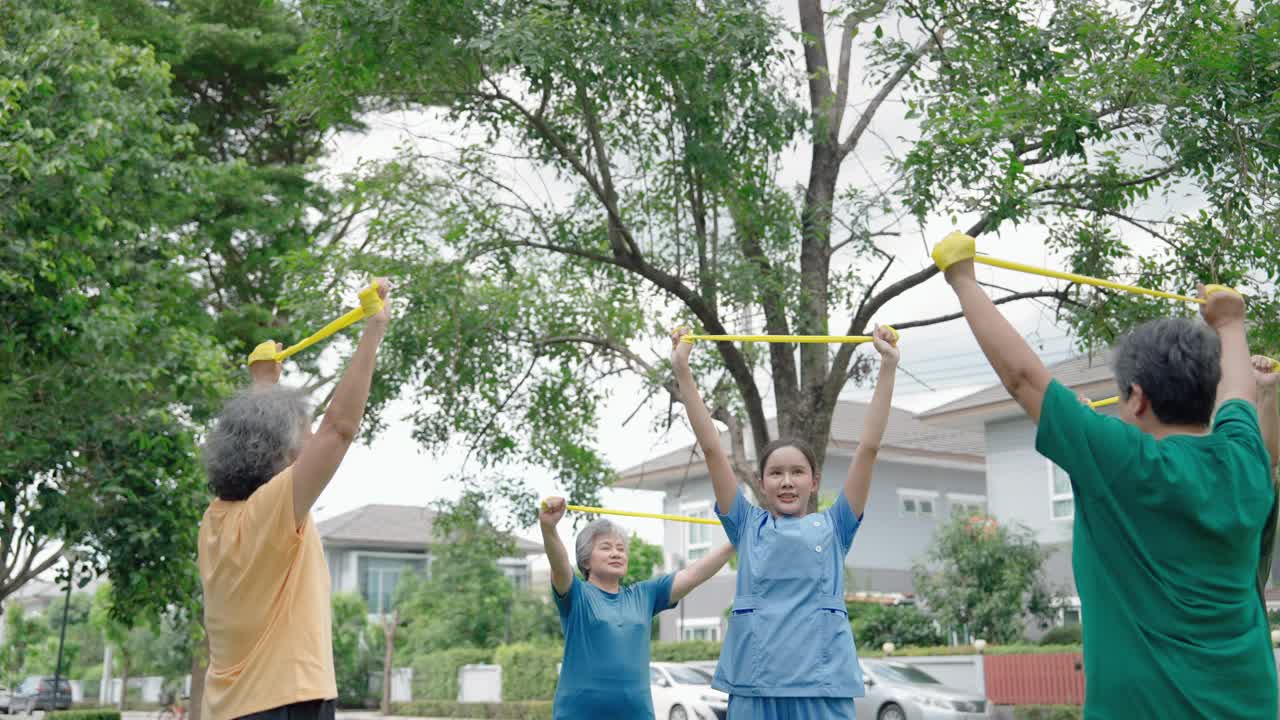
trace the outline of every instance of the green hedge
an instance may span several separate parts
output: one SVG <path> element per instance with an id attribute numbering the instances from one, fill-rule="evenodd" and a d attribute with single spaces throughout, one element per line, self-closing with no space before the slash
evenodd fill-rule
<path id="1" fill-rule="evenodd" d="M 1040 645 L 1018 644 L 1001 646 L 989 645 L 984 650 L 984 654 L 992 655 L 1079 653 L 1083 650 L 1080 645 Z M 949 656 L 978 654 L 972 645 L 963 646 L 913 647 L 897 647 L 893 653 L 894 657 Z M 885 656 L 879 648 L 859 648 L 858 653 L 860 657 L 880 658 Z"/>
<path id="2" fill-rule="evenodd" d="M 470 664 L 489 664 L 493 662 L 494 651 L 489 649 L 467 648 L 453 648 L 415 657 L 411 664 L 413 671 L 413 697 L 422 700 L 456 701 L 458 697 L 458 672 L 462 666 Z"/>
<path id="3" fill-rule="evenodd" d="M 1083 710 L 1082 706 L 1064 705 L 1029 705 L 1014 707 L 1014 720 L 1081 720 L 1083 716 Z"/>
<path id="4" fill-rule="evenodd" d="M 692 640 L 688 641 L 666 642 L 656 642 L 652 644 L 651 653 L 651 660 L 659 662 L 714 661 L 718 659 L 721 651 L 721 643 L 709 641 Z"/>
<path id="5" fill-rule="evenodd" d="M 1046 632 L 1039 642 L 1043 645 L 1082 645 L 1082 625 L 1078 624 L 1072 624 L 1055 627 Z"/>
<path id="6" fill-rule="evenodd" d="M 46 720 L 121 720 L 122 715 L 120 711 L 116 709 L 100 708 L 94 709 L 82 709 L 52 712 L 45 714 Z"/>
<path id="7" fill-rule="evenodd" d="M 563 650 L 559 645 L 539 645 L 522 643 L 500 646 L 494 653 L 494 662 L 502 667 L 503 698 L 508 701 L 549 700 L 554 697 L 557 680 L 556 666 L 562 660 Z"/>
<path id="8" fill-rule="evenodd" d="M 475 718 L 511 720 L 552 720 L 552 701 L 511 702 L 499 703 L 463 703 L 444 701 L 423 701 L 393 705 L 392 715 L 420 717 Z"/>

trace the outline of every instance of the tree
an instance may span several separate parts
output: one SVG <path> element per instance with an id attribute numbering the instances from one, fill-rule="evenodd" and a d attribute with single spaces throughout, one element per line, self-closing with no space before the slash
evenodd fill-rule
<path id="1" fill-rule="evenodd" d="M 875 603 L 848 603 L 851 626 L 854 636 L 862 647 L 879 648 L 886 642 L 893 642 L 897 647 L 916 646 L 931 646 L 943 644 L 943 639 L 931 617 L 915 605 L 888 606 Z"/>
<path id="2" fill-rule="evenodd" d="M 636 534 L 633 534 L 628 543 L 628 570 L 626 576 L 622 579 L 622 584 L 631 584 L 652 578 L 656 568 L 663 566 L 663 552 L 661 546 L 650 544 L 646 542 Z"/>
<path id="3" fill-rule="evenodd" d="M 183 559 L 194 555 L 194 531 L 206 492 L 195 449 L 196 423 L 228 388 L 222 355 L 206 336 L 207 318 L 187 274 L 189 246 L 165 235 L 173 226 L 190 176 L 179 156 L 190 140 L 189 129 L 167 119 L 172 104 L 165 69 L 148 50 L 115 44 L 103 38 L 92 23 L 55 10 L 64 6 L 54 0 L 0 6 L 0 197 L 0 305 L 8 309 L 0 320 L 0 440 L 0 599 L 57 562 L 63 550 L 75 547 L 90 564 L 116 578 L 116 611 L 125 617 L 187 599 L 195 592 L 195 575 Z"/>
<path id="4" fill-rule="evenodd" d="M 450 138 L 475 137 L 454 152 L 403 154 L 392 166 L 405 174 L 394 219 L 371 230 L 364 248 L 416 268 L 404 293 L 412 310 L 389 354 L 423 404 L 415 417 L 417 439 L 434 449 L 460 437 L 484 463 L 528 462 L 552 469 L 576 500 L 589 501 L 610 473 L 592 443 L 605 377 L 629 372 L 680 401 L 663 359 L 666 332 L 678 322 L 692 322 L 711 334 L 760 328 L 771 334 L 866 334 L 875 320 L 906 330 L 958 317 L 892 317 L 886 305 L 937 275 L 925 248 L 900 240 L 947 216 L 975 236 L 1048 225 L 1051 247 L 1069 269 L 1185 290 L 1197 277 L 1236 283 L 1250 292 L 1259 335 L 1276 338 L 1275 288 L 1261 281 L 1277 273 L 1273 178 L 1280 147 L 1275 140 L 1277 8 L 1246 9 L 1229 2 L 1128 6 L 1094 0 L 924 3 L 797 0 L 798 27 L 787 28 L 764 0 L 582 3 L 453 2 L 413 0 L 305 1 L 299 5 L 314 33 L 295 91 L 301 117 L 330 110 L 447 107 Z M 751 482 L 745 439 L 760 448 L 776 435 L 806 438 L 823 457 L 836 400 L 847 383 L 867 377 L 869 365 L 852 347 L 718 344 L 700 357 L 712 415 L 727 428 L 736 473 Z M 996 302 L 1051 301 L 1087 342 L 1107 338 L 1140 316 L 1168 312 L 1168 306 L 1090 289 L 1049 286 L 999 295 Z M 1188 211 L 1143 208 L 1143 200 L 1176 189 L 1194 190 L 1203 201 Z M 441 90 L 433 48 L 448 44 L 466 81 Z M 808 178 L 793 191 L 780 168 L 796 147 L 809 158 Z M 885 180 L 849 176 L 855 165 L 884 168 Z M 767 422 L 766 396 L 776 404 L 777 425 Z M 890 143 L 877 130 L 908 134 Z"/>
<path id="5" fill-rule="evenodd" d="M 3 682 L 12 689 L 28 671 L 28 664 L 31 659 L 31 653 L 46 639 L 48 632 L 47 628 L 38 617 L 29 618 L 21 605 L 13 604 L 8 609 L 4 616 L 5 627 L 4 642 L 0 649 L 0 672 L 3 672 Z"/>
<path id="6" fill-rule="evenodd" d="M 369 624 L 367 607 L 361 597 L 354 593 L 338 593 L 332 597 L 333 651 L 340 703 L 346 707 L 363 707 L 369 693 L 369 673 L 371 666 L 370 650 L 366 641 L 366 630 Z"/>
<path id="7" fill-rule="evenodd" d="M 958 513 L 937 530 L 928 554 L 928 564 L 914 567 L 915 586 L 931 613 L 947 630 L 997 643 L 1015 642 L 1023 636 L 1026 619 L 1037 619 L 1043 627 L 1051 613 L 1049 591 L 1045 584 L 1042 566 L 1047 554 L 1042 550 L 1029 529 L 1020 526 L 1012 528 L 998 525 L 994 519 L 984 515 L 966 515 Z"/>

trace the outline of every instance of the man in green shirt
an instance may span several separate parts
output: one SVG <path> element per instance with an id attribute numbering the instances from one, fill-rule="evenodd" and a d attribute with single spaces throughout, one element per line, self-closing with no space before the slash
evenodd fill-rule
<path id="1" fill-rule="evenodd" d="M 1038 426 L 1036 449 L 1070 474 L 1075 504 L 1073 566 L 1082 608 L 1086 689 L 1085 718 L 1107 720 L 1206 718 L 1217 720 L 1277 718 L 1277 677 L 1264 610 L 1258 600 L 1256 584 L 1263 528 L 1275 502 L 1270 464 L 1259 428 L 1255 386 L 1245 336 L 1243 299 L 1229 289 L 1203 294 L 1203 321 L 1175 318 L 1144 323 L 1117 344 L 1113 359 L 1121 400 L 1118 419 L 1093 412 L 1056 380 L 975 281 L 972 238 L 955 233 L 937 247 L 933 256 L 960 300 L 967 321 L 1004 386 Z"/>

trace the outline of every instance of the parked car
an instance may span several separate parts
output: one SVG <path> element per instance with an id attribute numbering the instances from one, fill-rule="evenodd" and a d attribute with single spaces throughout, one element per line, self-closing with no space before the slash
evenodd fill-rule
<path id="1" fill-rule="evenodd" d="M 11 705 L 12 692 L 6 687 L 0 686 L 0 713 L 8 714 L 8 713 L 12 712 Z"/>
<path id="2" fill-rule="evenodd" d="M 68 710 L 72 704 L 72 692 L 69 679 L 59 679 L 56 697 L 53 691 L 54 678 L 50 677 L 31 676 L 25 679 L 12 694 L 10 712 L 29 714 L 36 710 Z"/>
<path id="3" fill-rule="evenodd" d="M 866 692 L 865 696 L 855 700 L 856 713 L 860 719 L 889 720 L 975 720 L 988 718 L 988 706 L 985 698 L 972 692 L 948 687 L 929 674 L 909 664 L 882 660 L 866 660 L 861 662 Z"/>
<path id="4" fill-rule="evenodd" d="M 659 720 L 726 720 L 728 706 L 728 694 L 711 688 L 712 674 L 696 667 L 677 663 L 651 663 L 651 687 L 655 716 Z"/>

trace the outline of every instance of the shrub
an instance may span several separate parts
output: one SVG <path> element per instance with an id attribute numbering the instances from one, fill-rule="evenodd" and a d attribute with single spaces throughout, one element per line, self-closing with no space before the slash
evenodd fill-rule
<path id="1" fill-rule="evenodd" d="M 1062 705 L 1030 705 L 1026 706 L 1015 706 L 1014 711 L 1014 720 L 1081 720 L 1083 716 L 1083 710 L 1082 706 Z"/>
<path id="2" fill-rule="evenodd" d="M 456 701 L 458 697 L 458 672 L 462 666 L 470 664 L 489 664 L 493 662 L 494 651 L 490 649 L 464 648 L 453 648 L 416 657 L 412 660 L 413 678 L 413 697 L 423 700 L 433 700 Z"/>
<path id="3" fill-rule="evenodd" d="M 1039 641 L 1041 645 L 1078 645 L 1082 644 L 1082 627 L 1079 623 L 1051 628 Z"/>
<path id="4" fill-rule="evenodd" d="M 499 646 L 494 653 L 494 662 L 502 667 L 503 698 L 508 701 L 549 700 L 554 697 L 557 680 L 556 666 L 562 659 L 563 649 L 556 645 L 537 645 L 525 643 Z"/>
<path id="5" fill-rule="evenodd" d="M 120 711 L 116 709 L 102 708 L 94 708 L 90 709 L 82 709 L 52 712 L 46 714 L 47 720 L 121 720 L 122 715 Z"/>
<path id="6" fill-rule="evenodd" d="M 659 642 L 653 643 L 651 651 L 651 660 L 659 662 L 713 661 L 718 660 L 722 644 L 718 642 L 695 640 L 688 641 L 666 642 Z"/>
<path id="7" fill-rule="evenodd" d="M 879 648 L 886 642 L 893 642 L 897 647 L 914 646 L 923 647 L 941 645 L 944 640 L 931 617 L 919 608 L 912 605 L 886 606 L 875 603 L 851 602 L 846 604 L 854 637 L 863 646 Z"/>
<path id="8" fill-rule="evenodd" d="M 420 717 L 478 718 L 504 720 L 552 720 L 552 701 L 542 701 L 509 702 L 499 703 L 461 703 L 450 701 L 420 701 L 393 705 L 392 715 Z"/>

